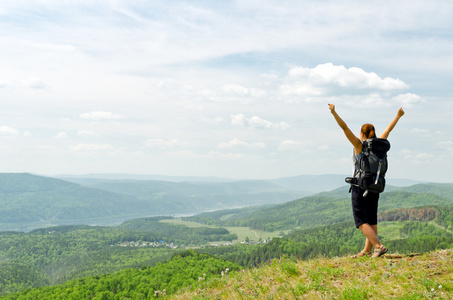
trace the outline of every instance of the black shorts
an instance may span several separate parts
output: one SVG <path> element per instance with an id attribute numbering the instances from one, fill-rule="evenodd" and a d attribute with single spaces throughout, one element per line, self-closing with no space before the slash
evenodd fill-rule
<path id="1" fill-rule="evenodd" d="M 352 186 L 351 196 L 352 202 L 352 207 L 355 224 L 357 228 L 363 224 L 376 225 L 377 223 L 378 202 L 379 198 L 379 193 L 373 193 L 369 192 L 365 198 L 363 195 L 364 191 L 359 188 L 355 186 Z"/>

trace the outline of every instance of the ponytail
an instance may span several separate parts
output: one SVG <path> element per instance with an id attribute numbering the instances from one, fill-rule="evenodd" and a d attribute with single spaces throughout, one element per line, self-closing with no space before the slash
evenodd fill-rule
<path id="1" fill-rule="evenodd" d="M 372 138 L 376 138 L 375 129 L 373 125 L 371 124 L 366 124 L 362 126 L 361 131 L 365 136 L 367 139 Z"/>

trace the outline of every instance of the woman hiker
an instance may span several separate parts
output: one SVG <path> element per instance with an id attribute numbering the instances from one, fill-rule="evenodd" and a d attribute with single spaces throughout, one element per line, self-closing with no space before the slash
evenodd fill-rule
<path id="1" fill-rule="evenodd" d="M 389 250 L 383 245 L 382 245 L 377 236 L 377 216 L 379 193 L 369 193 L 365 198 L 363 195 L 363 191 L 359 188 L 353 185 L 351 192 L 353 214 L 356 227 L 359 228 L 366 238 L 365 246 L 362 251 L 353 257 L 360 257 L 367 256 L 378 257 L 386 253 Z M 376 135 L 374 126 L 370 124 L 366 124 L 361 127 L 360 138 L 356 137 L 348 127 L 345 122 L 341 119 L 335 110 L 335 105 L 331 104 L 328 104 L 330 110 L 336 121 L 354 148 L 354 160 L 356 171 L 359 167 L 356 162 L 360 161 L 360 156 L 363 155 L 362 150 L 362 142 L 370 138 L 376 138 Z M 396 116 L 384 131 L 380 137 L 386 139 L 404 113 L 403 109 L 401 107 L 398 111 Z M 372 255 L 372 247 L 374 247 L 374 252 Z"/>

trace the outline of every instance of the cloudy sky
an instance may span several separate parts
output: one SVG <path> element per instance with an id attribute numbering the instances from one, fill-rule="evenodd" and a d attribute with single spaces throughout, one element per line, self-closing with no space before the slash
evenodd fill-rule
<path id="1" fill-rule="evenodd" d="M 1 0 L 0 7 L 0 172 L 28 172 L 46 175 L 101 173 L 121 173 L 227 177 L 237 179 L 264 179 L 309 174 L 350 174 L 352 169 L 352 148 L 329 112 L 327 103 L 334 103 L 339 114 L 357 135 L 362 124 L 369 122 L 375 125 L 379 134 L 395 116 L 399 106 L 407 112 L 388 139 L 392 144 L 388 177 L 453 183 L 453 103 L 453 2 L 449 1 L 328 1 L 295 1 L 239 0 L 235 1 L 55 0 Z"/>

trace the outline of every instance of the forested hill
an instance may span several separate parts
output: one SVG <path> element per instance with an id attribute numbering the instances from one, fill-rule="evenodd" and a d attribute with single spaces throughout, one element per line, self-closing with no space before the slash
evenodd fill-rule
<path id="1" fill-rule="evenodd" d="M 127 195 L 122 195 L 102 190 L 87 187 L 57 179 L 23 173 L 1 173 L 0 178 L 0 230 L 19 228 L 18 229 L 42 227 L 48 224 L 71 223 L 75 224 L 85 222 L 89 224 L 92 220 L 125 216 L 134 216 L 150 209 L 149 205 L 143 201 Z"/>
<path id="2" fill-rule="evenodd" d="M 293 200 L 309 194 L 310 193 L 282 186 L 268 181 L 260 180 L 245 180 L 229 182 L 175 182 L 155 180 L 112 180 L 77 178 L 73 180 L 74 182 L 78 182 L 87 186 L 112 192 L 130 195 L 143 200 L 154 202 L 158 206 L 165 202 L 169 207 L 161 212 L 168 214 L 186 214 L 191 213 L 195 210 L 202 211 L 215 210 L 234 207 L 238 207 L 276 203 L 281 203 Z"/>
<path id="3" fill-rule="evenodd" d="M 150 216 L 165 215 L 192 214 L 229 207 L 240 207 L 250 205 L 259 205 L 265 203 L 280 203 L 301 197 L 301 192 L 292 191 L 272 183 L 257 181 L 248 181 L 204 184 L 200 183 L 179 183 L 160 181 L 98 181 L 90 186 L 53 178 L 23 173 L 0 173 L 0 230 L 16 230 L 25 231 L 45 226 L 68 224 L 90 224 L 103 225 L 118 224 L 129 219 Z"/>
<path id="4" fill-rule="evenodd" d="M 295 183 L 294 178 L 288 178 L 272 182 L 262 181 L 212 182 L 208 183 L 196 182 L 175 182 L 140 180 L 107 180 L 91 179 L 83 185 L 58 179 L 23 173 L 2 173 L 0 177 L 0 230 L 17 230 L 24 231 L 53 225 L 78 224 L 110 225 L 136 218 L 163 215 L 186 215 L 237 207 L 249 207 L 245 210 L 238 211 L 221 216 L 222 226 L 227 225 L 247 226 L 270 231 L 298 227 L 302 228 L 339 222 L 349 218 L 347 186 L 333 191 L 302 198 L 303 192 L 287 188 Z M 407 188 L 387 187 L 387 192 L 382 195 L 381 210 L 430 204 L 447 204 L 452 198 L 452 186 L 447 184 L 420 184 Z M 198 216 L 197 221 L 218 223 L 212 215 Z M 259 205 L 279 204 L 285 203 L 273 208 L 249 208 Z M 337 181 L 339 176 L 333 176 L 330 180 Z"/>
<path id="5" fill-rule="evenodd" d="M 86 226 L 62 226 L 36 230 L 28 233 L 8 232 L 0 232 L 0 297 L 5 294 L 5 299 L 66 299 L 103 298 L 110 299 L 115 296 L 138 299 L 140 294 L 151 296 L 156 291 L 165 289 L 168 294 L 186 289 L 200 280 L 206 283 L 221 275 L 221 271 L 239 264 L 244 268 L 258 266 L 285 256 L 307 260 L 319 257 L 349 256 L 363 247 L 363 235 L 349 222 L 295 231 L 282 238 L 275 238 L 264 244 L 236 244 L 232 246 L 208 247 L 195 250 L 202 255 L 191 252 L 182 252 L 175 261 L 153 267 L 157 262 L 165 260 L 178 250 L 174 249 L 173 244 L 168 244 L 170 231 L 160 232 Z M 428 207 L 395 211 L 387 216 L 385 220 L 399 220 L 391 222 L 384 222 L 380 226 L 381 240 L 390 250 L 392 255 L 396 253 L 403 255 L 453 248 L 453 208 Z M 181 231 L 184 235 L 179 238 L 192 239 L 197 236 L 207 238 L 213 233 L 218 234 L 223 232 L 201 232 L 196 228 L 186 228 Z M 149 229 L 149 223 L 158 222 L 162 217 L 125 223 L 126 227 Z M 72 279 L 78 279 L 61 285 L 30 289 L 36 286 L 60 284 Z M 415 217 L 418 221 L 404 221 Z M 116 271 L 119 273 L 102 275 Z M 167 224 L 166 227 L 179 227 Z M 167 241 L 162 243 L 160 239 Z"/>
<path id="6" fill-rule="evenodd" d="M 449 183 L 426 183 L 424 184 L 418 184 L 407 187 L 400 188 L 400 191 L 403 191 L 415 193 L 422 193 L 438 195 L 446 198 L 453 199 L 453 184 Z"/>
<path id="7" fill-rule="evenodd" d="M 246 269 L 229 262 L 204 255 L 187 252 L 174 256 L 172 260 L 159 264 L 152 268 L 129 269 L 113 274 L 89 277 L 71 281 L 61 285 L 24 290 L 23 292 L 6 295 L 0 298 L 13 300 L 24 299 L 157 299 L 324 299 L 400 299 L 450 299 L 453 295 L 453 285 L 451 281 L 451 267 L 453 263 L 453 250 L 443 250 L 430 252 L 423 255 L 387 255 L 387 258 L 363 258 L 353 260 L 346 256 L 328 259 L 321 257 L 307 261 L 285 256 L 269 260 L 258 268 Z"/>
<path id="8" fill-rule="evenodd" d="M 256 211 L 249 209 L 247 214 L 242 210 L 228 210 L 216 212 L 200 214 L 196 216 L 184 218 L 184 219 L 210 225 L 225 226 L 246 226 L 255 229 L 270 231 L 292 229 L 297 228 L 301 229 L 347 221 L 351 219 L 351 212 L 350 195 L 347 186 L 333 191 L 321 193 Z M 411 188 L 399 188 L 393 187 L 389 188 L 390 192 L 385 192 L 381 195 L 379 205 L 379 211 L 382 212 L 399 208 L 409 208 L 430 205 L 438 205 L 453 206 L 453 201 L 452 184 L 432 185 L 434 184 L 422 184 L 414 186 L 415 192 L 411 192 Z"/>
<path id="9" fill-rule="evenodd" d="M 220 277 L 224 274 L 227 274 L 238 271 L 242 268 L 237 264 L 204 254 L 197 254 L 190 251 L 186 251 L 174 255 L 172 259 L 164 263 L 159 263 L 151 268 L 144 266 L 140 268 L 126 269 L 113 274 L 98 276 L 87 277 L 67 282 L 63 285 L 51 286 L 33 289 L 28 289 L 20 293 L 6 295 L 2 297 L 0 292 L 0 299 L 41 299 L 45 300 L 54 299 L 146 299 L 163 298 L 169 294 L 173 294 L 180 289 L 197 285 L 201 281 L 210 281 Z"/>

